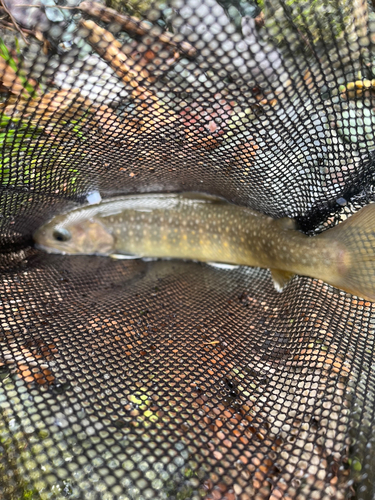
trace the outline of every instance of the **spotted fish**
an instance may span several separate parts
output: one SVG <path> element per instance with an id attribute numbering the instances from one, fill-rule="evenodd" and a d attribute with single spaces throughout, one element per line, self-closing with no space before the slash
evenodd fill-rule
<path id="1" fill-rule="evenodd" d="M 64 215 L 58 215 L 35 232 L 34 237 L 37 246 L 49 252 L 69 254 L 86 254 L 109 255 L 122 254 L 143 257 L 191 259 L 206 262 L 213 262 L 260 267 L 270 269 L 276 289 L 281 291 L 289 280 L 296 274 L 320 279 L 336 287 L 375 302 L 375 204 L 368 205 L 340 224 L 314 237 L 308 237 L 296 229 L 295 222 L 290 218 L 275 219 L 245 207 L 234 205 L 213 197 L 172 194 L 143 194 L 124 196 L 107 200 L 99 204 L 76 209 Z"/>

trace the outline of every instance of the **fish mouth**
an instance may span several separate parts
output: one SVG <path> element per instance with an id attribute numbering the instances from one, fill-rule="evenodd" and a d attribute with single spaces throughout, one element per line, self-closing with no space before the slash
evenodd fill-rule
<path id="1" fill-rule="evenodd" d="M 39 243 L 35 243 L 34 246 L 36 248 L 44 251 L 48 253 L 59 254 L 63 254 L 65 255 L 69 253 L 61 250 L 58 250 L 52 247 L 47 246 Z"/>
<path id="2" fill-rule="evenodd" d="M 38 243 L 34 242 L 34 247 L 39 250 L 41 250 L 50 254 L 61 255 L 66 255 L 93 256 L 102 256 L 100 257 L 112 256 L 112 254 L 110 253 L 106 253 L 98 251 L 99 252 L 82 252 L 76 251 L 70 252 L 63 249 L 56 249 L 55 247 L 41 244 L 42 243 Z M 138 256 L 130 256 L 126 258 L 132 259 L 137 258 L 142 258 Z"/>

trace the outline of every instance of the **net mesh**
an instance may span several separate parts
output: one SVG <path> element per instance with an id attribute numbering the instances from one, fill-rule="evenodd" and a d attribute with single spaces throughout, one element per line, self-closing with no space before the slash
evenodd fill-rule
<path id="1" fill-rule="evenodd" d="M 217 195 L 275 217 L 294 216 L 305 233 L 313 235 L 342 221 L 375 198 L 373 189 L 374 113 L 373 51 L 375 20 L 372 6 L 358 0 L 298 0 L 259 2 L 174 0 L 170 2 L 61 2 L 6 0 L 0 2 L 2 38 L 0 42 L 1 105 L 0 224 L 0 497 L 6 499 L 148 499 L 261 500 L 374 498 L 374 318 L 371 304 L 316 280 L 296 276 L 282 294 L 275 291 L 268 270 L 242 267 L 228 269 L 194 262 L 130 260 L 47 254 L 32 247 L 32 232 L 57 213 L 76 207 L 100 193 L 101 198 L 135 192 L 195 191 Z"/>

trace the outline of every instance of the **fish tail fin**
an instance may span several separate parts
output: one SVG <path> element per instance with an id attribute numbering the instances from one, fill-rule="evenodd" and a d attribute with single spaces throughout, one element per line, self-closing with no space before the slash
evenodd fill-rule
<path id="1" fill-rule="evenodd" d="M 343 222 L 332 228 L 320 234 L 317 238 L 332 240 L 338 244 L 338 258 L 336 263 L 336 269 L 327 277 L 322 278 L 334 286 L 365 299 L 375 302 L 375 204 L 369 204 Z"/>

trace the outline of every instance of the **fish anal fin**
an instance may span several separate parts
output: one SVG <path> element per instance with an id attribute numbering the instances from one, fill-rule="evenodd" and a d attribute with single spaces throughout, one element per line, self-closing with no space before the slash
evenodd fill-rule
<path id="1" fill-rule="evenodd" d="M 294 274 L 294 273 L 277 269 L 270 269 L 271 274 L 273 282 L 275 288 L 278 292 L 282 292 L 287 283 L 293 278 Z"/>

